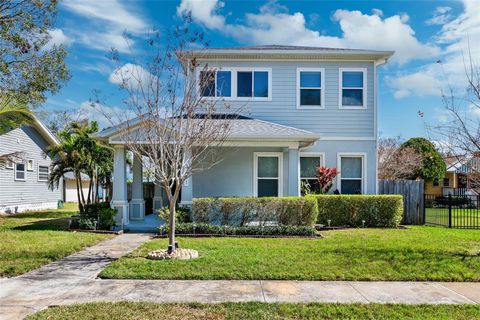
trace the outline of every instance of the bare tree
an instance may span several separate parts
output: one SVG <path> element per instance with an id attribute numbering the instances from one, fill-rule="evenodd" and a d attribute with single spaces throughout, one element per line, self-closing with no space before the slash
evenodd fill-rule
<path id="1" fill-rule="evenodd" d="M 378 141 L 378 179 L 411 179 L 422 166 L 422 156 L 412 148 L 408 147 L 402 147 L 401 144 L 400 138 L 383 138 Z"/>
<path id="2" fill-rule="evenodd" d="M 175 43 L 166 45 L 159 42 L 159 34 L 154 31 L 147 41 L 148 59 L 138 59 L 134 63 L 122 61 L 117 52 L 113 52 L 112 58 L 118 65 L 114 76 L 124 96 L 123 101 L 127 110 L 135 115 L 135 119 L 121 122 L 121 141 L 134 156 L 145 160 L 154 170 L 153 174 L 156 181 L 160 183 L 169 200 L 169 253 L 175 251 L 175 210 L 180 194 L 181 188 L 187 179 L 197 172 L 207 170 L 223 159 L 220 149 L 229 136 L 234 120 L 238 114 L 238 110 L 232 110 L 222 98 L 208 97 L 215 79 L 215 70 L 205 65 L 201 66 L 197 61 L 191 49 L 192 43 L 196 43 L 195 52 L 199 52 L 198 43 L 203 41 L 203 34 L 189 29 L 188 22 L 182 27 L 178 27 L 169 38 L 174 39 Z M 103 105 L 97 101 L 97 106 Z"/>
<path id="3" fill-rule="evenodd" d="M 459 86 L 447 84 L 446 89 L 442 90 L 442 99 L 445 111 L 448 116 L 448 120 L 444 123 L 426 126 L 433 138 L 439 141 L 438 146 L 444 154 L 454 156 L 460 161 L 465 164 L 465 169 L 468 173 L 469 185 L 480 186 L 480 68 L 474 60 L 469 49 L 468 55 L 464 60 L 465 80 L 464 84 Z M 443 64 L 438 60 L 440 67 Z"/>

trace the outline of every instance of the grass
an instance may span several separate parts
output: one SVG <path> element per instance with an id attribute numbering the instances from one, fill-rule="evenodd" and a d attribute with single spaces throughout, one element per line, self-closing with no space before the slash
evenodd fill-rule
<path id="1" fill-rule="evenodd" d="M 92 303 L 69 306 L 53 307 L 29 317 L 26 319 L 47 319 L 51 320 L 58 319 L 151 319 L 177 320 L 202 319 L 216 320 L 227 319 L 257 320 L 266 319 L 336 319 L 416 319 L 420 320 L 465 319 L 480 319 L 480 306 L 470 305 L 406 305 L 372 304 L 270 304 L 254 302 L 215 304 L 159 304 L 139 302 L 119 302 L 115 303 Z"/>
<path id="2" fill-rule="evenodd" d="M 463 228 L 467 227 L 472 228 L 480 228 L 480 210 L 476 208 L 469 209 L 467 208 L 452 208 L 452 227 L 456 227 Z M 429 224 L 436 224 L 441 225 L 448 226 L 449 220 L 449 212 L 448 208 L 442 207 L 444 208 L 426 208 L 425 214 L 426 222 Z"/>
<path id="3" fill-rule="evenodd" d="M 155 239 L 144 244 L 133 252 L 108 266 L 101 274 L 102 278 L 139 279 L 280 279 L 303 280 L 385 280 L 480 281 L 480 230 L 462 230 L 434 227 L 413 227 L 408 229 L 354 229 L 323 232 L 324 238 L 318 239 L 293 238 L 273 239 L 239 238 L 178 238 L 180 247 L 196 249 L 200 254 L 200 258 L 189 261 L 156 261 L 144 259 L 149 251 L 167 247 L 167 239 Z"/>
<path id="4" fill-rule="evenodd" d="M 9 277 L 18 275 L 27 272 L 40 266 L 62 258 L 68 255 L 109 237 L 109 235 L 96 234 L 90 233 L 76 233 L 67 231 L 69 222 L 68 218 L 77 213 L 77 210 L 74 204 L 67 203 L 64 209 L 22 213 L 13 215 L 0 215 L 0 277 Z"/>

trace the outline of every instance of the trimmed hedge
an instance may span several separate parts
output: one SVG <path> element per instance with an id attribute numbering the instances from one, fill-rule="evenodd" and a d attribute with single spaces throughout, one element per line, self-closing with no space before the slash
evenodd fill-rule
<path id="1" fill-rule="evenodd" d="M 314 197 L 309 196 L 305 197 L 268 197 L 256 198 L 250 197 L 228 198 L 198 198 L 193 200 L 192 220 L 197 223 L 203 223 L 213 225 L 246 226 L 250 224 L 263 225 L 277 224 L 280 225 L 305 226 L 313 226 L 317 220 L 318 212 L 317 201 Z"/>
<path id="2" fill-rule="evenodd" d="M 361 227 L 363 219 L 365 222 L 365 227 L 396 227 L 400 224 L 403 214 L 403 199 L 401 195 L 314 195 L 318 202 L 318 208 L 319 212 L 317 222 L 327 226 L 329 218 L 331 221 L 330 226 L 344 226 Z"/>
<path id="3" fill-rule="evenodd" d="M 201 224 L 185 223 L 176 224 L 175 231 L 175 235 L 234 235 L 249 236 L 247 235 L 256 236 L 312 236 L 316 235 L 316 231 L 313 227 L 305 226 L 293 226 L 281 225 L 260 227 L 262 226 L 242 226 L 238 227 L 226 226 L 212 225 L 200 223 Z M 164 225 L 159 228 L 159 235 L 168 235 L 169 225 Z"/>

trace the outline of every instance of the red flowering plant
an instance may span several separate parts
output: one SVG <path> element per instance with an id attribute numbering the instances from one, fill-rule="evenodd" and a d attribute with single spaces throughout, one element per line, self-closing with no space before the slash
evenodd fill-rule
<path id="1" fill-rule="evenodd" d="M 331 168 L 320 166 L 319 165 L 316 169 L 316 176 L 320 193 L 323 194 L 327 193 L 330 189 L 332 187 L 334 178 L 338 175 L 339 172 L 338 172 L 336 168 Z"/>

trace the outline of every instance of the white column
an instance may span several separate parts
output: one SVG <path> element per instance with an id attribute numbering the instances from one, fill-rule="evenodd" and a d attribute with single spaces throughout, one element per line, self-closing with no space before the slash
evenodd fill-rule
<path id="1" fill-rule="evenodd" d="M 126 168 L 125 149 L 123 145 L 114 145 L 114 157 L 113 180 L 113 185 L 111 206 L 117 210 L 116 222 L 117 226 L 129 225 L 129 208 L 127 196 L 127 187 Z"/>
<path id="2" fill-rule="evenodd" d="M 298 149 L 294 148 L 289 148 L 288 153 L 288 196 L 300 196 L 299 175 L 299 154 Z"/>
<path id="3" fill-rule="evenodd" d="M 185 180 L 182 186 L 181 195 L 181 199 L 180 204 L 183 205 L 190 205 L 192 204 L 193 196 L 193 179 L 191 175 L 189 178 Z M 186 151 L 184 158 L 185 157 L 184 161 L 191 161 L 191 155 L 190 151 Z"/>
<path id="4" fill-rule="evenodd" d="M 143 220 L 145 215 L 145 205 L 143 189 L 143 172 L 142 159 L 136 155 L 134 155 L 133 162 L 133 167 L 132 174 L 133 172 L 132 191 L 132 198 L 130 204 L 130 220 Z"/>

